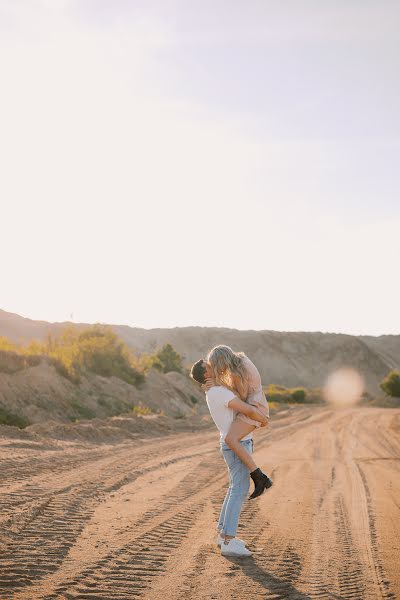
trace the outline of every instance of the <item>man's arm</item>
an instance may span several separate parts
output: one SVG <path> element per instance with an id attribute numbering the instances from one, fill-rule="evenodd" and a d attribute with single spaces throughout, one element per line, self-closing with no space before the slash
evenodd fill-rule
<path id="1" fill-rule="evenodd" d="M 243 414 L 244 414 L 253 419 L 260 422 L 261 424 L 266 425 L 268 424 L 268 418 L 262 413 L 256 407 L 245 402 L 236 397 L 229 401 L 227 405 L 234 410 Z"/>

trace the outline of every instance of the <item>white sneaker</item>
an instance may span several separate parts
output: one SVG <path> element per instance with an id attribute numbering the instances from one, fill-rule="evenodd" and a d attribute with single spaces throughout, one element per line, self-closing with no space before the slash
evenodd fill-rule
<path id="1" fill-rule="evenodd" d="M 224 537 L 223 537 L 219 534 L 218 534 L 216 539 L 215 542 L 217 546 L 221 546 L 222 545 L 224 541 Z M 239 543 L 245 546 L 245 542 L 242 539 L 238 538 L 235 537 L 234 539 Z"/>
<path id="2" fill-rule="evenodd" d="M 252 555 L 252 552 L 249 550 L 241 543 L 235 538 L 232 538 L 228 544 L 222 543 L 221 546 L 221 554 L 224 556 L 236 556 L 247 557 Z"/>

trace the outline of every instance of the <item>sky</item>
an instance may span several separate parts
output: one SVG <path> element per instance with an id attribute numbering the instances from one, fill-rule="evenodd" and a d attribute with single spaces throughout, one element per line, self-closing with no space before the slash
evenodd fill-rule
<path id="1" fill-rule="evenodd" d="M 140 327 L 212 326 L 262 330 L 335 332 L 357 335 L 400 334 L 400 175 L 400 39 L 398 35 L 400 4 L 395 0 L 211 0 L 0 0 L 0 186 L 1 236 L 0 308 L 32 319 L 123 324 Z"/>

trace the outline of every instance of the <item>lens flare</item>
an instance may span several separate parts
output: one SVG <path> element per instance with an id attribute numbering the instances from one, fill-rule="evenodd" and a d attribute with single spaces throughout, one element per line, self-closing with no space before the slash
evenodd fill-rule
<path id="1" fill-rule="evenodd" d="M 344 407 L 348 406 L 352 406 L 356 404 L 360 401 L 364 388 L 364 381 L 361 375 L 355 369 L 345 367 L 337 370 L 329 375 L 323 387 L 323 394 L 325 401 L 333 405 Z"/>

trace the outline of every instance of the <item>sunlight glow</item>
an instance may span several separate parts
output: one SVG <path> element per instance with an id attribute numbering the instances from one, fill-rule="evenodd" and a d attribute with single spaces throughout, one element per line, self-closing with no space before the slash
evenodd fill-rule
<path id="1" fill-rule="evenodd" d="M 362 377 L 359 372 L 351 368 L 341 368 L 332 373 L 327 379 L 323 388 L 323 394 L 325 401 L 337 407 L 348 407 L 357 404 L 361 399 L 362 394 L 364 390 L 364 382 Z"/>

